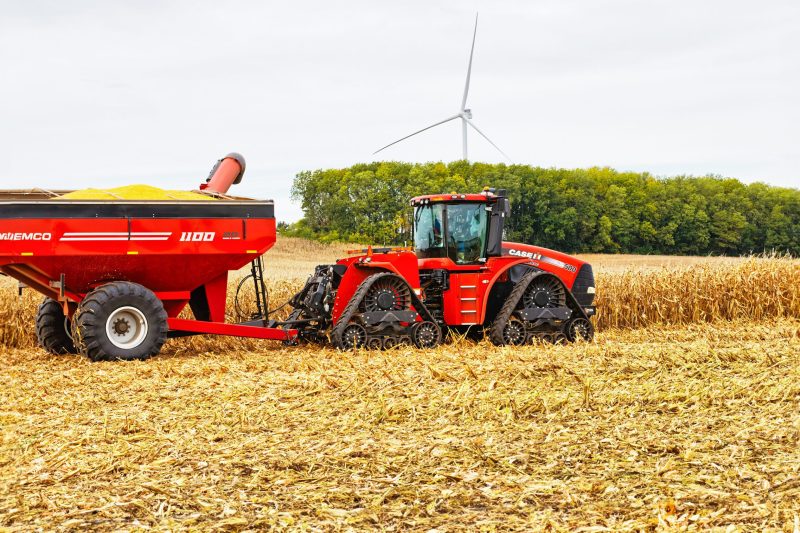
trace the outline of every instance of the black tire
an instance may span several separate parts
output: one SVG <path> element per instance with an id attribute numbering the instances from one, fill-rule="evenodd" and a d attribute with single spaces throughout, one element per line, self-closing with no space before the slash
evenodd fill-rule
<path id="1" fill-rule="evenodd" d="M 143 360 L 158 354 L 167 337 L 167 316 L 162 303 L 153 292 L 139 284 L 119 281 L 102 285 L 88 294 L 81 303 L 75 315 L 75 344 L 79 351 L 93 361 L 128 360 Z M 112 341 L 109 330 L 117 336 Z"/>
<path id="2" fill-rule="evenodd" d="M 55 355 L 72 354 L 78 353 L 69 333 L 70 322 L 65 316 L 61 304 L 47 297 L 38 308 L 36 319 L 36 332 L 39 345 L 48 352 Z"/>

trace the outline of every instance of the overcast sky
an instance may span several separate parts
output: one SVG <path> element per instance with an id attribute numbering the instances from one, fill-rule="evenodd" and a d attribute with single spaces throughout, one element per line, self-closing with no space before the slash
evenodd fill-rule
<path id="1" fill-rule="evenodd" d="M 800 3 L 796 1 L 619 0 L 331 2 L 75 1 L 0 1 L 0 188 L 116 186 L 138 182 L 190 190 L 201 182 L 216 159 L 230 151 L 240 151 L 248 161 L 247 173 L 233 193 L 275 199 L 278 219 L 295 220 L 302 213 L 288 200 L 292 178 L 299 170 L 345 166 L 378 158 L 408 161 L 454 160 L 461 158 L 461 126 L 453 121 L 373 156 L 378 147 L 459 111 L 475 12 L 480 13 L 470 98 L 475 123 L 518 163 L 575 168 L 602 165 L 663 175 L 711 173 L 800 188 Z M 477 135 L 470 135 L 470 159 L 495 162 L 503 158 Z"/>

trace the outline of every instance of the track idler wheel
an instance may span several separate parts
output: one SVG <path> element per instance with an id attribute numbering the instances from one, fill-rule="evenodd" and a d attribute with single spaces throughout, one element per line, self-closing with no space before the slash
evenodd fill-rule
<path id="1" fill-rule="evenodd" d="M 580 341 L 589 342 L 593 340 L 594 334 L 594 327 L 590 321 L 583 317 L 579 317 L 570 320 L 565 323 L 564 330 L 564 334 L 569 341 L 572 342 Z"/>
<path id="2" fill-rule="evenodd" d="M 411 336 L 414 343 L 418 348 L 429 349 L 434 347 L 441 343 L 442 337 L 441 329 L 436 323 L 429 321 L 424 321 L 416 323 L 412 328 Z"/>
<path id="3" fill-rule="evenodd" d="M 167 316 L 162 303 L 153 292 L 139 284 L 119 281 L 102 285 L 88 294 L 81 303 L 75 314 L 74 338 L 75 344 L 79 351 L 94 361 L 121 360 L 143 360 L 158 354 L 167 337 Z"/>
<path id="4" fill-rule="evenodd" d="M 527 337 L 526 331 L 523 322 L 515 318 L 510 318 L 503 329 L 502 333 L 503 345 L 521 345 L 526 343 Z"/>
<path id="5" fill-rule="evenodd" d="M 337 348 L 343 351 L 351 351 L 362 347 L 365 345 L 367 338 L 367 333 L 364 327 L 356 323 L 351 323 L 345 328 L 338 339 L 334 339 Z"/>
<path id="6" fill-rule="evenodd" d="M 46 298 L 39 307 L 36 318 L 36 332 L 39 345 L 48 352 L 56 355 L 77 353 L 70 334 L 71 327 L 70 322 L 65 316 L 61 304 L 51 299 Z"/>

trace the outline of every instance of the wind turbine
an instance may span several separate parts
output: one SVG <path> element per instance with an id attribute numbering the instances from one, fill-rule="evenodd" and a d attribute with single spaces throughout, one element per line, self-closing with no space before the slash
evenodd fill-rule
<path id="1" fill-rule="evenodd" d="M 456 114 L 404 137 L 393 142 L 377 150 L 373 155 L 378 153 L 400 142 L 420 133 L 435 127 L 457 119 L 461 119 L 462 125 L 462 135 L 463 159 L 468 161 L 467 136 L 467 126 L 471 127 L 485 139 L 507 159 L 511 161 L 510 157 L 506 154 L 471 121 L 472 117 L 472 111 L 466 107 L 469 89 L 476 36 L 477 32 L 478 15 L 476 12 L 475 24 L 464 90 L 459 112 Z"/>

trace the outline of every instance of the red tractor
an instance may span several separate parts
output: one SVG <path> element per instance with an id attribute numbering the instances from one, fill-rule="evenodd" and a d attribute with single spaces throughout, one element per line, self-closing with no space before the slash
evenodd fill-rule
<path id="1" fill-rule="evenodd" d="M 498 345 L 523 345 L 536 338 L 552 341 L 592 340 L 594 332 L 591 317 L 596 313 L 593 304 L 595 290 L 591 265 L 572 256 L 540 247 L 503 241 L 504 222 L 511 212 L 505 190 L 486 189 L 482 194 L 445 194 L 421 196 L 412 198 L 414 249 L 367 249 L 357 256 L 341 259 L 334 264 L 317 266 L 305 286 L 290 302 L 294 309 L 288 320 L 274 324 L 298 329 L 300 339 L 323 342 L 327 336 L 338 349 L 349 350 L 359 347 L 387 349 L 401 343 L 411 343 L 428 349 L 442 342 L 444 329 L 487 332 L 492 342 Z"/>

